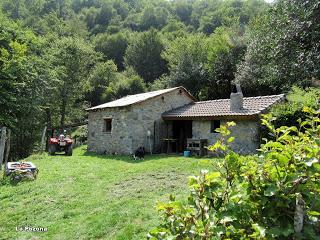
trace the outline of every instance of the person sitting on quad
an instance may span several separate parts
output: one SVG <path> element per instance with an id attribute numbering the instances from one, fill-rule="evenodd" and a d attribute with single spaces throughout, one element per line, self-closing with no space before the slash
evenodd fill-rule
<path id="1" fill-rule="evenodd" d="M 66 135 L 66 130 L 62 130 L 61 128 L 60 133 L 60 134 L 55 130 L 54 130 L 52 135 L 54 136 L 49 139 L 49 153 L 50 155 L 54 155 L 57 152 L 65 152 L 66 155 L 71 156 L 73 151 L 73 142 L 71 138 Z"/>
<path id="2" fill-rule="evenodd" d="M 66 137 L 66 130 L 64 130 L 60 132 L 59 138 L 60 140 L 64 140 Z"/>

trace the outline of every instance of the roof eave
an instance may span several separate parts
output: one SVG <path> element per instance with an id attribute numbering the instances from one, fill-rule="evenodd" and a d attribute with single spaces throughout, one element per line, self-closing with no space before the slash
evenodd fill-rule
<path id="1" fill-rule="evenodd" d="M 171 121 L 184 120 L 194 120 L 201 121 L 220 120 L 258 120 L 259 118 L 259 114 L 254 114 L 250 115 L 229 115 L 211 116 L 162 116 L 162 119 L 165 120 Z"/>
<path id="2" fill-rule="evenodd" d="M 140 100 L 136 102 L 121 106 L 106 107 L 96 108 L 97 107 L 89 108 L 85 109 L 85 111 L 89 111 L 87 112 L 101 110 L 108 108 L 121 108 L 130 106 L 138 104 L 142 102 L 144 102 L 148 100 L 153 99 L 157 97 L 161 96 L 167 93 L 169 93 L 178 89 L 180 89 L 184 91 L 190 99 L 194 101 L 195 102 L 197 101 L 195 97 L 188 91 L 182 86 L 180 86 L 172 89 L 171 91 L 165 92 L 161 94 L 147 98 L 147 99 Z"/>
<path id="3" fill-rule="evenodd" d="M 88 112 L 94 111 L 97 111 L 107 109 L 123 108 L 129 107 L 135 104 L 127 104 L 129 105 L 119 106 L 107 107 L 109 106 L 101 108 L 88 108 L 84 110 Z"/>
<path id="4" fill-rule="evenodd" d="M 286 95 L 284 94 L 279 94 L 280 97 L 274 102 L 265 108 L 260 111 L 259 115 L 264 114 L 265 114 L 273 107 L 277 104 L 287 101 Z"/>

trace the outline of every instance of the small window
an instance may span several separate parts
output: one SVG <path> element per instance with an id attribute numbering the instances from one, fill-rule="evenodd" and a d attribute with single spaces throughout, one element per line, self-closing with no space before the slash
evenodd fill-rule
<path id="1" fill-rule="evenodd" d="M 104 119 L 104 126 L 103 131 L 106 132 L 111 132 L 112 126 L 112 119 Z"/>
<path id="2" fill-rule="evenodd" d="M 218 128 L 220 128 L 220 120 L 214 120 L 212 121 L 211 122 L 211 131 L 209 132 L 214 133 L 218 132 L 215 130 Z"/>

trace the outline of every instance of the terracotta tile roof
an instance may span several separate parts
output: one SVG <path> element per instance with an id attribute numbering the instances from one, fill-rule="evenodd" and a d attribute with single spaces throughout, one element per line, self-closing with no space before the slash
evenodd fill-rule
<path id="1" fill-rule="evenodd" d="M 274 104 L 284 99 L 285 98 L 284 93 L 280 95 L 261 96 L 255 97 L 249 97 L 243 98 L 243 109 L 236 111 L 230 111 L 230 99 L 224 99 L 205 101 L 197 102 L 180 107 L 169 111 L 162 114 L 163 119 L 178 118 L 194 118 L 209 117 L 232 116 L 251 116 L 259 114 L 265 111 Z"/>
<path id="2" fill-rule="evenodd" d="M 193 96 L 183 87 L 175 87 L 173 88 L 143 93 L 133 95 L 129 95 L 125 97 L 103 104 L 93 107 L 86 109 L 88 111 L 102 109 L 107 108 L 122 107 L 131 105 L 139 103 L 147 100 L 173 91 L 177 89 L 181 89 L 183 91 L 193 100 L 195 100 Z"/>

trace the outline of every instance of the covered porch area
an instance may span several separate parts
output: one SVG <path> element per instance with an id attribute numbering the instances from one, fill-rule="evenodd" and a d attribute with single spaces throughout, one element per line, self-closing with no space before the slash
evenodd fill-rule
<path id="1" fill-rule="evenodd" d="M 195 139 L 193 135 L 193 120 L 183 120 L 179 119 L 177 120 L 165 120 L 164 122 L 165 130 L 165 134 L 159 139 L 161 143 L 160 153 L 173 154 L 181 154 L 188 149 L 193 154 L 201 156 L 208 154 L 204 146 L 207 146 L 207 139 Z"/>
<path id="2" fill-rule="evenodd" d="M 165 135 L 162 139 L 162 143 L 161 152 L 164 153 L 170 154 L 171 153 L 183 153 L 183 151 L 187 149 L 187 140 L 188 138 L 192 138 L 192 121 L 190 120 L 175 120 L 177 121 L 167 120 L 169 121 L 165 121 L 167 128 L 166 137 Z"/>

